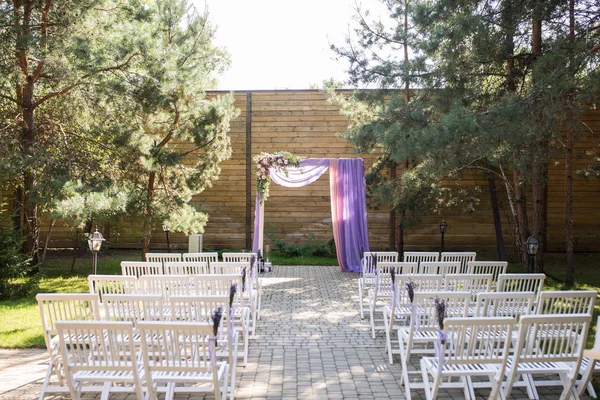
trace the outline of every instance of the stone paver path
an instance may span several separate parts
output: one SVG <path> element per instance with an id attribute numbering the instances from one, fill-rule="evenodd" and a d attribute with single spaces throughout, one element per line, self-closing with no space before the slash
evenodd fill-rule
<path id="1" fill-rule="evenodd" d="M 255 339 L 251 340 L 248 367 L 238 366 L 237 399 L 404 399 L 404 388 L 399 385 L 400 369 L 399 359 L 392 365 L 388 365 L 382 333 L 376 340 L 371 339 L 368 319 L 361 320 L 358 311 L 356 274 L 343 273 L 336 267 L 276 266 L 274 272 L 265 275 L 262 318 L 258 323 Z M 0 395 L 0 400 L 29 400 L 39 397 L 42 374 L 37 381 Z M 463 399 L 462 390 L 440 392 L 439 400 Z M 560 393 L 557 389 L 538 388 L 542 399 L 557 399 Z M 514 389 L 512 399 L 527 399 L 526 394 L 521 389 Z M 425 399 L 423 391 L 414 390 L 411 395 L 415 399 Z M 477 393 L 478 398 L 487 398 L 489 392 L 483 390 Z M 112 395 L 111 400 L 122 399 L 126 396 Z M 186 396 L 177 398 L 193 400 L 202 398 Z M 0 371 L 0 382 L 3 378 L 4 371 Z M 136 396 L 129 395 L 128 400 Z"/>

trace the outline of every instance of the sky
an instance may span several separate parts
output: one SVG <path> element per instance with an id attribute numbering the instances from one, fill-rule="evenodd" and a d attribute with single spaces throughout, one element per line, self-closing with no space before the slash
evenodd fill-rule
<path id="1" fill-rule="evenodd" d="M 230 54 L 232 63 L 230 69 L 218 78 L 220 90 L 308 89 L 312 86 L 321 87 L 324 80 L 332 78 L 345 82 L 348 63 L 345 59 L 335 60 L 335 54 L 329 49 L 330 43 L 343 46 L 344 38 L 349 34 L 349 26 L 354 26 L 353 17 L 356 4 L 355 0 L 193 0 L 196 6 L 201 12 L 207 4 L 211 23 L 217 28 L 215 40 L 215 44 L 226 49 Z M 377 0 L 362 0 L 362 7 L 382 7 Z"/>

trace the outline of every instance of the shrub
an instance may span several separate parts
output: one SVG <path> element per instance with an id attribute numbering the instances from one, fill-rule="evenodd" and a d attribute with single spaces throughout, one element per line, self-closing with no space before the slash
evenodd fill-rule
<path id="1" fill-rule="evenodd" d="M 31 259 L 29 256 L 22 253 L 22 241 L 17 234 L 12 228 L 12 224 L 6 216 L 0 218 L 0 298 L 5 299 L 22 297 L 27 295 L 37 288 L 37 279 L 29 275 L 34 270 L 30 265 Z M 0 203 L 0 216 L 5 206 Z"/>

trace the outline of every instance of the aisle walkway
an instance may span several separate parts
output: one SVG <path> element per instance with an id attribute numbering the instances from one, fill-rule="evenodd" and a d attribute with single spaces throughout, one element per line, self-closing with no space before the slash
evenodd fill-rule
<path id="1" fill-rule="evenodd" d="M 403 390 L 399 385 L 400 367 L 398 362 L 392 365 L 388 365 L 382 334 L 375 340 L 371 339 L 368 321 L 359 319 L 357 304 L 356 274 L 341 273 L 337 267 L 276 267 L 274 272 L 265 275 L 262 319 L 258 325 L 256 338 L 251 342 L 248 367 L 238 367 L 237 399 L 404 399 Z M 34 382 L 30 384 L 32 378 L 21 388 L 0 395 L 0 400 L 28 400 L 38 398 L 43 374 Z M 442 391 L 438 400 L 463 399 L 462 391 Z M 557 389 L 540 388 L 541 399 L 557 399 L 559 395 Z M 521 390 L 514 390 L 512 399 L 527 399 Z M 425 394 L 421 391 L 413 391 L 413 399 L 423 399 Z M 480 398 L 487 398 L 487 391 L 480 391 Z M 123 399 L 124 396 L 113 395 L 110 400 Z M 5 371 L 0 371 L 0 380 L 4 379 Z M 197 400 L 202 397 L 189 397 L 189 400 Z M 126 400 L 133 400 L 135 396 L 128 396 Z"/>

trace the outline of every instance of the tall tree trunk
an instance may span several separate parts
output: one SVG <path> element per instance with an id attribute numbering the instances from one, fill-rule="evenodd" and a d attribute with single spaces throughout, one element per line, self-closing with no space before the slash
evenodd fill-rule
<path id="1" fill-rule="evenodd" d="M 498 253 L 498 259 L 502 261 L 506 259 L 505 255 L 503 238 L 499 208 L 497 196 L 497 190 L 494 175 L 490 172 L 488 175 L 488 180 L 490 196 L 490 200 L 492 208 L 494 223 L 496 238 Z"/>
<path id="2" fill-rule="evenodd" d="M 514 183 L 514 193 L 515 191 L 514 202 L 516 215 L 515 226 L 515 235 L 517 251 L 519 254 L 522 263 L 525 267 L 525 271 L 529 271 L 533 269 L 533 266 L 529 266 L 529 259 L 525 243 L 529 233 L 526 196 L 524 190 L 524 183 L 519 172 L 515 170 L 513 171 Z"/>
<path id="3" fill-rule="evenodd" d="M 393 205 L 390 209 L 389 218 L 389 236 L 388 247 L 390 251 L 394 251 L 396 243 L 395 235 L 396 227 L 396 213 Z M 397 174 L 397 164 L 392 161 L 390 167 L 390 179 L 395 185 Z"/>
<path id="4" fill-rule="evenodd" d="M 535 261 L 534 272 L 543 272 L 544 268 L 544 258 L 546 238 L 546 223 L 545 223 L 547 204 L 547 186 L 548 164 L 546 158 L 548 151 L 548 140 L 543 136 L 533 149 L 538 156 L 534 163 L 532 174 L 532 233 L 539 239 L 539 247 Z M 542 52 L 542 21 L 534 15 L 532 26 L 532 51 L 534 61 Z M 533 76 L 535 86 L 536 77 Z"/>
<path id="5" fill-rule="evenodd" d="M 149 175 L 149 179 L 148 183 L 147 192 L 146 207 L 144 211 L 143 235 L 142 246 L 142 259 L 145 260 L 146 255 L 149 251 L 153 223 L 152 222 L 152 213 L 153 215 L 152 202 L 153 198 L 155 181 L 156 177 L 156 172 L 152 171 Z"/>
<path id="6" fill-rule="evenodd" d="M 567 129 L 565 165 L 565 228 L 566 250 L 566 273 L 565 284 L 569 286 L 574 285 L 574 259 L 573 224 L 573 143 L 575 133 L 573 123 L 574 117 L 572 107 L 567 107 Z M 574 0 L 569 0 L 569 26 L 570 30 L 569 35 L 570 42 L 574 44 L 575 36 Z"/>

